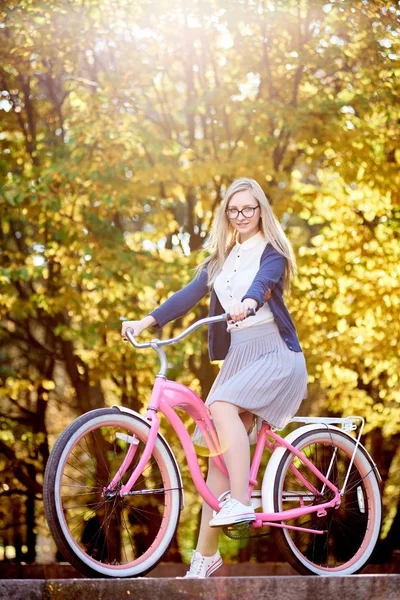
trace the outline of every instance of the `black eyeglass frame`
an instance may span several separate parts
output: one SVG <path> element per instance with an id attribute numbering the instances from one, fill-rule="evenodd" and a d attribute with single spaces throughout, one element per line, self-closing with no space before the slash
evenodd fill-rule
<path id="1" fill-rule="evenodd" d="M 237 219 L 240 213 L 245 218 L 253 218 L 255 214 L 256 209 L 260 207 L 259 203 L 257 206 L 253 207 L 247 206 L 249 207 L 245 207 L 241 210 L 235 209 L 226 209 L 225 213 L 226 212 L 228 219 L 233 220 Z M 243 211 L 247 210 L 248 209 L 252 209 L 253 212 L 251 216 L 249 215 L 246 216 Z M 233 217 L 229 216 L 228 211 L 232 210 L 231 211 L 235 210 L 237 212 L 236 216 Z"/>

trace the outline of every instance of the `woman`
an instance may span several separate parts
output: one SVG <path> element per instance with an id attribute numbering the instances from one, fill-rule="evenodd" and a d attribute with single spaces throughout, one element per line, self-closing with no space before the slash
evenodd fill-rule
<path id="1" fill-rule="evenodd" d="M 210 241 L 211 254 L 198 268 L 198 273 L 191 283 L 168 299 L 164 304 L 140 321 L 125 321 L 122 326 L 122 336 L 130 326 L 137 337 L 146 328 L 153 325 L 160 326 L 185 314 L 211 289 L 210 316 L 228 311 L 232 317 L 229 323 L 212 324 L 209 329 L 209 347 L 211 360 L 225 359 L 206 401 L 217 431 L 229 475 L 229 482 L 210 458 L 207 484 L 216 497 L 230 488 L 230 499 L 224 502 L 216 516 L 212 519 L 212 510 L 204 501 L 197 549 L 193 554 L 187 577 L 207 577 L 223 563 L 218 550 L 218 537 L 221 526 L 255 519 L 254 511 L 249 501 L 248 488 L 250 461 L 250 447 L 248 434 L 258 417 L 281 430 L 295 414 L 302 400 L 307 394 L 307 375 L 305 362 L 292 320 L 283 301 L 283 289 L 289 290 L 291 276 L 297 271 L 292 248 L 272 210 L 260 185 L 253 179 L 241 178 L 234 181 L 227 191 L 213 223 Z M 197 428 L 192 439 L 197 443 L 205 445 Z M 245 318 L 249 309 L 256 309 L 256 315 Z"/>

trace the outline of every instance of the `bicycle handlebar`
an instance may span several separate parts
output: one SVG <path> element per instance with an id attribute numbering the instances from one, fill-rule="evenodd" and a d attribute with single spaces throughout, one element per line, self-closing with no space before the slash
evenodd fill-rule
<path id="1" fill-rule="evenodd" d="M 154 339 L 147 343 L 137 343 L 132 332 L 132 328 L 128 328 L 126 332 L 126 336 L 131 343 L 136 348 L 140 348 L 159 347 L 173 344 L 181 340 L 202 325 L 230 320 L 231 317 L 229 313 L 224 313 L 218 316 L 204 318 L 197 321 L 190 326 L 185 330 L 173 338 L 165 340 Z M 246 317 L 253 316 L 257 313 L 254 308 L 249 308 Z"/>

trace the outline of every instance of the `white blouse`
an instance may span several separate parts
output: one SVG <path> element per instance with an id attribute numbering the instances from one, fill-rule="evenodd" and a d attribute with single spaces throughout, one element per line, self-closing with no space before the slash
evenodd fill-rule
<path id="1" fill-rule="evenodd" d="M 241 244 L 237 242 L 226 259 L 221 271 L 216 278 L 214 284 L 214 288 L 220 302 L 225 312 L 229 312 L 233 298 L 239 302 L 246 293 L 251 285 L 260 267 L 260 260 L 267 243 L 261 232 L 259 232 Z M 227 330 L 240 329 L 269 322 L 275 320 L 269 306 L 267 301 L 255 315 L 233 324 L 228 324 Z"/>

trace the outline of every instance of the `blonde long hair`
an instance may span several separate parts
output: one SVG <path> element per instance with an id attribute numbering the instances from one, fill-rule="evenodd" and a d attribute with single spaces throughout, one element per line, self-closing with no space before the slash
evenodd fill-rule
<path id="1" fill-rule="evenodd" d="M 214 218 L 207 247 L 211 253 L 195 270 L 197 274 L 206 266 L 208 266 L 208 284 L 211 288 L 225 261 L 231 250 L 238 240 L 238 233 L 232 225 L 226 214 L 228 204 L 233 195 L 241 191 L 249 190 L 260 205 L 260 230 L 266 240 L 282 255 L 287 259 L 284 274 L 284 290 L 289 292 L 291 277 L 297 273 L 296 261 L 292 247 L 272 209 L 266 196 L 260 185 L 252 178 L 238 178 L 230 185 Z"/>

